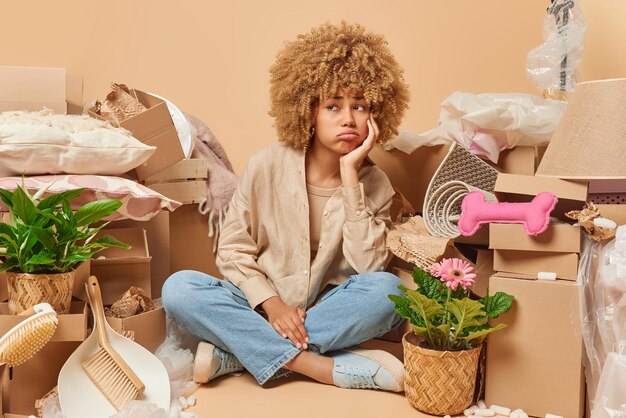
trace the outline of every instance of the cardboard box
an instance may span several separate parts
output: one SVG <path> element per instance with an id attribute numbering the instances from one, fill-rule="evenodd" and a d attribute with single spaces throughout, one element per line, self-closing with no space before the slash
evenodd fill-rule
<path id="1" fill-rule="evenodd" d="M 554 193 L 559 200 L 551 215 L 563 220 L 572 221 L 563 215 L 564 213 L 571 210 L 581 210 L 587 198 L 587 184 L 583 182 L 566 181 L 554 178 L 550 178 L 500 173 L 497 178 L 494 188 L 499 201 L 510 202 L 529 202 L 538 194 L 542 192 L 547 191 Z"/>
<path id="2" fill-rule="evenodd" d="M 475 271 L 476 275 L 475 282 L 471 289 L 473 293 L 481 297 L 486 296 L 488 287 L 489 278 L 495 273 L 494 268 L 494 250 L 478 249 L 475 266 Z"/>
<path id="3" fill-rule="evenodd" d="M 492 164 L 499 172 L 504 173 L 530 176 L 534 176 L 537 166 L 538 168 L 540 154 L 539 147 L 529 146 L 518 146 L 513 148 L 504 150 L 501 152 L 497 164 Z"/>
<path id="4" fill-rule="evenodd" d="M 600 212 L 602 217 L 610 219 L 616 222 L 618 226 L 626 224 L 626 204 L 599 204 L 597 206 Z"/>
<path id="5" fill-rule="evenodd" d="M 50 341 L 84 341 L 87 334 L 87 304 L 79 300 L 73 300 L 68 314 L 58 314 L 58 326 L 53 336 Z M 13 315 L 9 313 L 8 301 L 0 303 L 0 335 L 4 335 L 12 328 L 29 316 Z"/>
<path id="6" fill-rule="evenodd" d="M 80 344 L 79 342 L 52 342 L 47 345 L 31 359 L 19 366 L 11 368 L 11 372 L 5 381 L 3 393 L 3 410 L 5 418 L 32 415 L 36 415 L 35 401 L 43 397 L 56 385 L 60 370 L 70 356 Z"/>
<path id="7" fill-rule="evenodd" d="M 0 102 L 0 111 L 19 110 L 37 111 L 45 107 L 50 109 L 55 113 L 65 114 L 67 110 L 66 99 L 66 70 L 62 68 L 13 67 L 0 67 Z"/>
<path id="8" fill-rule="evenodd" d="M 121 229 L 108 229 L 100 231 L 98 235 L 108 234 L 113 236 L 119 240 L 132 246 L 130 250 L 112 247 L 104 250 L 96 254 L 96 259 L 91 259 L 91 274 L 97 277 L 101 288 L 103 304 L 110 305 L 132 286 L 138 286 L 151 295 L 151 282 L 150 267 L 151 257 L 149 253 L 145 229 L 133 228 L 123 228 Z"/>
<path id="9" fill-rule="evenodd" d="M 145 144 L 157 147 L 155 152 L 148 161 L 134 170 L 138 179 L 142 180 L 161 171 L 184 158 L 184 153 L 169 111 L 164 101 L 144 92 L 137 90 L 131 90 L 131 94 L 136 94 L 138 100 L 148 109 L 120 123 L 120 126 L 130 131 L 133 136 Z M 105 119 L 95 113 L 95 109 L 91 107 L 88 111 L 90 116 L 100 119 Z"/>
<path id="10" fill-rule="evenodd" d="M 152 255 L 150 266 L 151 298 L 159 298 L 161 295 L 161 289 L 164 282 L 171 275 L 170 254 L 170 211 L 164 210 L 148 221 L 123 220 L 111 222 L 106 228 L 120 229 L 118 228 L 134 228 L 145 229 L 147 238 L 148 246 Z"/>
<path id="11" fill-rule="evenodd" d="M 206 215 L 199 214 L 197 205 L 183 205 L 170 214 L 170 259 L 172 272 L 188 269 L 199 271 L 209 274 L 215 277 L 222 278 L 215 263 L 215 255 L 212 250 L 213 246 L 213 238 L 208 236 L 208 219 Z M 160 294 L 160 288 L 153 291 L 154 295 Z"/>
<path id="12" fill-rule="evenodd" d="M 531 276 L 536 278 L 538 272 L 555 272 L 559 279 L 577 281 L 579 257 L 577 253 L 563 253 L 532 251 L 502 250 L 494 250 L 493 261 L 494 270 L 502 272 L 523 274 Z"/>
<path id="13" fill-rule="evenodd" d="M 54 113 L 65 114 L 82 114 L 83 98 L 83 76 L 69 73 L 63 68 L 29 67 L 0 66 L 0 111 L 23 110 L 34 111 L 41 110 L 45 107 L 51 109 Z"/>
<path id="14" fill-rule="evenodd" d="M 134 331 L 134 341 L 141 345 L 150 351 L 154 353 L 165 339 L 166 333 L 166 317 L 164 308 L 161 305 L 159 308 L 123 319 L 107 317 L 107 320 L 111 327 L 121 334 L 128 331 Z"/>
<path id="15" fill-rule="evenodd" d="M 525 233 L 523 224 L 500 224 L 492 223 L 490 226 L 490 243 L 489 248 L 503 250 L 516 250 L 569 253 L 579 253 L 581 246 L 581 227 L 567 224 L 553 224 L 548 227 L 546 231 L 536 236 L 530 236 Z"/>
<path id="16" fill-rule="evenodd" d="M 85 288 L 85 284 L 91 274 L 91 260 L 87 260 L 79 265 L 76 269 L 72 291 L 72 295 L 77 298 L 81 300 L 87 300 Z"/>
<path id="17" fill-rule="evenodd" d="M 583 349 L 579 313 L 578 286 L 570 281 L 542 281 L 508 277 L 501 272 L 490 278 L 490 292 L 504 291 L 514 296 L 515 300 L 510 311 L 500 316 L 494 323 L 504 322 L 509 326 L 488 336 L 486 375 L 486 403 L 522 408 L 531 416 L 543 417 L 548 413 L 570 418 L 584 416 L 584 382 L 582 362 Z"/>
<path id="18" fill-rule="evenodd" d="M 406 197 L 415 209 L 421 212 L 427 188 L 432 177 L 449 151 L 449 145 L 438 145 L 436 146 L 420 147 L 410 154 L 408 154 L 398 149 L 394 149 L 387 151 L 380 147 L 374 147 L 369 156 L 375 163 L 377 167 L 384 171 L 393 185 Z"/>

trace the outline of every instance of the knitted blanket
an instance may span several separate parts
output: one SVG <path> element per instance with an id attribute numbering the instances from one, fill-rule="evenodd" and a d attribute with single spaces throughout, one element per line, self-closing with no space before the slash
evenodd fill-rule
<path id="1" fill-rule="evenodd" d="M 213 252 L 217 250 L 217 244 L 223 221 L 232 197 L 238 185 L 238 178 L 234 173 L 232 166 L 224 149 L 208 127 L 200 119 L 188 114 L 184 114 L 192 127 L 193 147 L 191 158 L 203 158 L 208 161 L 207 186 L 207 197 L 201 201 L 198 208 L 199 212 L 208 216 L 208 235 L 213 238 Z"/>

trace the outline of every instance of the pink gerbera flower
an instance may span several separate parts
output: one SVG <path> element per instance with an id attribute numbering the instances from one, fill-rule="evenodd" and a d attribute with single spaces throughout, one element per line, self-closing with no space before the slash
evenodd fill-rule
<path id="1" fill-rule="evenodd" d="M 453 258 L 449 259 L 444 259 L 432 266 L 430 271 L 433 276 L 437 277 L 448 287 L 454 291 L 458 288 L 459 284 L 465 289 L 472 285 L 476 276 L 474 269 L 470 263 L 458 258 Z"/>

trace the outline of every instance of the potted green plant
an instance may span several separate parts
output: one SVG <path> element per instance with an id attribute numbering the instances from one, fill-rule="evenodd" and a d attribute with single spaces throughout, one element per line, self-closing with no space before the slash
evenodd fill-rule
<path id="1" fill-rule="evenodd" d="M 19 186 L 13 191 L 0 188 L 0 199 L 9 208 L 10 223 L 0 222 L 0 271 L 5 271 L 9 294 L 9 309 L 12 314 L 17 314 L 40 302 L 49 302 L 58 313 L 68 313 L 70 307 L 75 268 L 81 263 L 91 258 L 94 253 L 109 247 L 131 248 L 127 245 L 108 235 L 94 239 L 95 234 L 108 223 L 104 223 L 95 228 L 90 225 L 114 213 L 121 205 L 120 200 L 106 199 L 88 203 L 73 211 L 70 202 L 80 195 L 84 189 L 76 189 L 50 195 L 41 199 L 46 190 L 42 189 L 32 197 L 24 186 Z"/>
<path id="2" fill-rule="evenodd" d="M 412 275 L 418 289 L 414 290 L 399 286 L 405 296 L 389 295 L 398 314 L 408 319 L 412 330 L 403 336 L 403 345 L 406 371 L 405 394 L 412 405 L 419 410 L 434 415 L 459 414 L 471 404 L 474 392 L 480 351 L 487 334 L 505 327 L 503 322 L 493 326 L 488 323 L 488 319 L 497 317 L 511 307 L 513 297 L 501 291 L 477 300 L 469 298 L 469 289 L 474 282 L 475 274 L 471 263 L 458 258 L 451 258 L 435 263 L 429 271 L 416 267 Z"/>

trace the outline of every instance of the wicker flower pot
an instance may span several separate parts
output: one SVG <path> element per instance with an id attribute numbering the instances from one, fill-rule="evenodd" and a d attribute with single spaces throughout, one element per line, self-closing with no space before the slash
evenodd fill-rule
<path id="1" fill-rule="evenodd" d="M 461 413 L 472 403 L 474 393 L 478 363 L 481 347 L 468 350 L 456 351 L 441 351 L 424 348 L 417 345 L 418 339 L 412 331 L 403 336 L 404 360 L 406 372 L 405 385 L 405 394 L 412 406 L 419 410 L 432 415 L 453 415 Z"/>
<path id="2" fill-rule="evenodd" d="M 18 314 L 27 309 L 41 302 L 48 302 L 55 310 L 59 314 L 69 313 L 71 305 L 72 290 L 75 272 L 71 272 L 52 274 L 37 274 L 6 272 L 6 278 L 8 287 L 9 301 L 9 310 L 11 314 Z"/>

